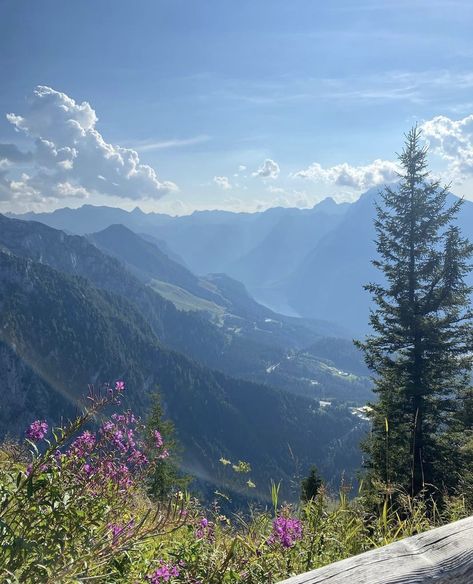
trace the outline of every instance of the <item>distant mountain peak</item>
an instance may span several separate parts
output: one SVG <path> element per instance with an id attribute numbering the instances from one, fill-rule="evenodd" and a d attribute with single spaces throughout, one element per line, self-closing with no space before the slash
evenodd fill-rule
<path id="1" fill-rule="evenodd" d="M 125 234 L 129 235 L 134 236 L 137 238 L 139 237 L 138 235 L 122 223 L 115 223 L 96 233 L 97 235 L 101 233 L 106 233 Z"/>
<path id="2" fill-rule="evenodd" d="M 331 211 L 335 210 L 338 206 L 338 204 L 334 199 L 334 198 L 330 196 L 327 196 L 319 202 L 314 205 L 313 209 L 315 210 L 322 211 L 320 210 L 327 211 Z"/>
<path id="3" fill-rule="evenodd" d="M 328 207 L 332 207 L 337 205 L 337 203 L 332 196 L 327 196 L 316 204 L 315 206 L 319 207 L 323 207 L 327 206 Z"/>
<path id="4" fill-rule="evenodd" d="M 317 213 L 322 212 L 328 214 L 334 215 L 338 215 L 342 214 L 347 210 L 351 203 L 346 202 L 342 202 L 338 203 L 332 196 L 327 196 L 319 202 L 315 204 L 311 211 Z"/>

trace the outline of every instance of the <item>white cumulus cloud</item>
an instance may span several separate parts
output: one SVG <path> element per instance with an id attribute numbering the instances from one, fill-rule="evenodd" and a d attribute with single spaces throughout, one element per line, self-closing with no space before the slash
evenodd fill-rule
<path id="1" fill-rule="evenodd" d="M 224 190 L 230 190 L 232 187 L 228 177 L 224 176 L 216 176 L 213 178 L 213 182 L 220 188 Z"/>
<path id="2" fill-rule="evenodd" d="M 435 153 L 439 155 L 448 162 L 450 172 L 453 178 L 459 180 L 473 174 L 473 114 L 456 121 L 445 116 L 437 116 L 421 125 L 423 135 Z"/>
<path id="3" fill-rule="evenodd" d="M 310 180 L 314 182 L 323 182 L 330 183 L 360 191 L 382 184 L 392 182 L 397 178 L 398 165 L 391 161 L 376 159 L 372 163 L 362 166 L 354 166 L 344 163 L 329 167 L 324 167 L 320 164 L 315 162 L 305 169 L 296 172 L 293 176 L 299 178 Z"/>
<path id="4" fill-rule="evenodd" d="M 137 151 L 108 143 L 96 129 L 97 115 L 88 102 L 79 103 L 65 94 L 45 86 L 37 86 L 29 102 L 27 111 L 21 115 L 10 113 L 6 117 L 16 130 L 24 133 L 34 144 L 32 151 L 21 156 L 11 145 L 0 145 L 0 156 L 12 163 L 30 162 L 31 169 L 18 180 L 9 180 L 4 177 L 0 188 L 10 190 L 12 198 L 23 197 L 38 201 L 50 198 L 85 197 L 92 193 L 135 199 L 159 199 L 164 195 L 178 189 L 174 183 L 160 180 L 152 167 L 141 163 Z"/>
<path id="5" fill-rule="evenodd" d="M 280 170 L 278 163 L 271 159 L 266 159 L 260 167 L 256 171 L 252 173 L 252 176 L 264 178 L 268 178 L 275 179 L 279 176 Z"/>

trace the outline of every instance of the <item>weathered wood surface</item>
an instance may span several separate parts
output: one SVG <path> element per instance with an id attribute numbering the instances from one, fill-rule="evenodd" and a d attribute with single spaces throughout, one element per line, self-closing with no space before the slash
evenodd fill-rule
<path id="1" fill-rule="evenodd" d="M 416 584 L 473 584 L 473 516 L 447 525 L 329 565 L 319 569 L 289 578 L 280 584 Z"/>

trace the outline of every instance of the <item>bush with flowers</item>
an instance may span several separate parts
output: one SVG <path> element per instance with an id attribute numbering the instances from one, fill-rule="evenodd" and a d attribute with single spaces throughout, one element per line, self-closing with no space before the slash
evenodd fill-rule
<path id="1" fill-rule="evenodd" d="M 338 503 L 330 500 L 322 486 L 314 497 L 298 506 L 278 503 L 278 486 L 272 485 L 270 506 L 227 517 L 216 502 L 206 508 L 188 494 L 179 490 L 169 493 L 165 499 L 155 497 L 149 487 L 161 475 L 155 471 L 170 454 L 159 427 L 146 428 L 130 411 L 103 416 L 110 406 L 118 405 L 125 386 L 119 380 L 104 392 L 88 394 L 89 404 L 77 418 L 59 428 L 50 429 L 44 420 L 34 420 L 26 431 L 24 444 L 5 442 L 0 448 L 0 581 L 7 583 L 77 583 L 81 582 L 171 584 L 275 583 L 282 579 L 395 540 L 468 512 L 459 501 L 451 502 L 443 516 L 427 511 L 425 502 L 405 499 L 405 513 L 391 509 L 386 497 L 379 515 L 369 512 L 360 497 L 350 501 L 343 489 Z M 234 466 L 237 473 L 250 468 L 241 461 Z"/>

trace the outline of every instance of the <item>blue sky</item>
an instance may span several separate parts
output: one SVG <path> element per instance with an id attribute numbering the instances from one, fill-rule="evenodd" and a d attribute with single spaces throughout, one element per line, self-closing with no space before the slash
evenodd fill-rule
<path id="1" fill-rule="evenodd" d="M 0 66 L 5 80 L 0 89 L 0 211 L 55 208 L 90 203 L 180 213 L 205 208 L 253 210 L 275 205 L 309 206 L 329 194 L 341 200 L 353 200 L 368 187 L 393 177 L 396 152 L 402 147 L 402 134 L 416 121 L 423 125 L 432 150 L 431 162 L 434 172 L 453 182 L 455 192 L 473 198 L 473 39 L 473 3 L 469 0 L 333 0 L 327 3 L 314 0 L 224 0 L 50 1 L 0 0 Z M 71 123 L 86 124 L 71 131 Z"/>

